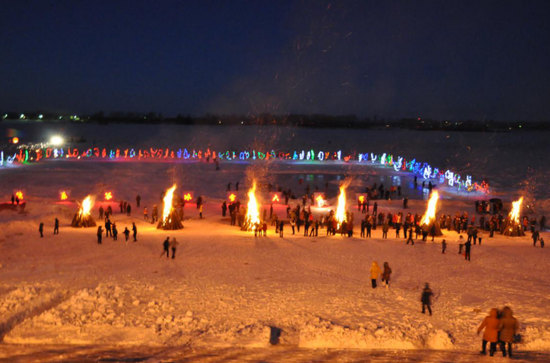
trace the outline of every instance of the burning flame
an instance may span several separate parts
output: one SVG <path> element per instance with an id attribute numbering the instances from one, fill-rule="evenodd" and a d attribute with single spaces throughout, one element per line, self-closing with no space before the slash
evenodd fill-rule
<path id="1" fill-rule="evenodd" d="M 80 204 L 79 214 L 80 218 L 84 218 L 90 215 L 91 210 L 94 204 L 94 202 L 91 196 L 89 194 L 83 201 L 81 205 Z"/>
<path id="2" fill-rule="evenodd" d="M 322 195 L 318 195 L 316 198 L 318 208 L 319 207 L 323 207 L 325 204 L 325 200 L 324 200 Z"/>
<path id="3" fill-rule="evenodd" d="M 229 198 L 230 202 L 234 202 L 236 199 L 236 195 L 234 194 L 230 194 Z"/>
<path id="4" fill-rule="evenodd" d="M 520 216 L 521 208 L 523 200 L 522 196 L 519 200 L 512 202 L 512 209 L 510 213 L 509 214 L 510 221 L 514 223 L 519 224 L 520 222 Z"/>
<path id="5" fill-rule="evenodd" d="M 335 217 L 338 224 L 339 225 L 344 222 L 346 222 L 346 194 L 345 189 L 346 191 L 346 185 L 341 185 L 340 188 L 340 193 L 338 197 L 338 203 Z"/>
<path id="6" fill-rule="evenodd" d="M 105 192 L 104 197 L 106 201 L 108 201 L 112 199 L 113 199 L 113 197 L 112 192 Z"/>
<path id="7" fill-rule="evenodd" d="M 184 196 L 184 201 L 191 201 L 192 199 L 192 195 L 190 193 L 186 193 Z"/>
<path id="8" fill-rule="evenodd" d="M 256 182 L 253 182 L 253 187 L 249 190 L 248 195 L 249 199 L 247 211 L 247 218 L 254 231 L 255 228 L 255 224 L 260 222 L 260 216 L 258 203 L 255 195 L 256 187 Z"/>
<path id="9" fill-rule="evenodd" d="M 60 194 L 60 199 L 63 200 L 67 200 L 68 198 L 68 196 L 66 192 L 64 191 L 63 190 Z"/>
<path id="10" fill-rule="evenodd" d="M 439 197 L 439 195 L 437 191 L 433 191 L 428 202 L 428 206 L 426 212 L 423 216 L 421 220 L 421 225 L 428 225 L 432 222 L 435 221 L 437 204 Z"/>
<path id="11" fill-rule="evenodd" d="M 15 197 L 19 199 L 20 201 L 24 199 L 23 198 L 24 196 L 22 191 L 18 191 L 15 193 Z"/>
<path id="12" fill-rule="evenodd" d="M 162 220 L 163 225 L 169 222 L 169 218 L 171 213 L 172 207 L 172 201 L 174 192 L 177 186 L 175 183 L 171 188 L 166 191 L 163 201 L 164 201 L 163 215 Z"/>
<path id="13" fill-rule="evenodd" d="M 280 200 L 278 195 L 276 194 L 275 194 L 272 199 L 272 202 L 279 202 Z"/>

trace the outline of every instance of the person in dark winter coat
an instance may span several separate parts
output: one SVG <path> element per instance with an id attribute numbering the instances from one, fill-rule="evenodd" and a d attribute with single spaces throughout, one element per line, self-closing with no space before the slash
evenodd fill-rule
<path id="1" fill-rule="evenodd" d="M 115 242 L 118 238 L 118 232 L 116 224 L 117 223 L 113 223 L 112 226 L 112 232 L 113 240 L 115 240 Z"/>
<path id="2" fill-rule="evenodd" d="M 163 251 L 160 256 L 161 258 L 166 252 L 166 257 L 169 258 L 169 250 L 170 242 L 170 238 L 169 235 L 163 243 Z"/>
<path id="3" fill-rule="evenodd" d="M 281 238 L 283 238 L 284 222 L 285 221 L 281 220 L 279 226 L 279 234 Z"/>
<path id="4" fill-rule="evenodd" d="M 54 234 L 59 234 L 59 222 L 58 218 L 55 218 L 54 225 L 54 229 L 53 234 L 56 235 Z"/>
<path id="5" fill-rule="evenodd" d="M 426 283 L 421 295 L 422 310 L 422 314 L 425 314 L 425 309 L 427 308 L 430 315 L 431 316 L 432 315 L 431 304 L 431 300 L 433 296 L 433 292 L 430 288 L 428 283 Z"/>
<path id="6" fill-rule="evenodd" d="M 39 229 L 40 237 L 43 238 L 44 223 L 41 222 L 39 225 Z"/>
<path id="7" fill-rule="evenodd" d="M 501 349 L 504 357 L 507 355 L 506 346 L 507 344 L 508 352 L 508 356 L 512 358 L 512 344 L 514 341 L 514 337 L 517 333 L 519 326 L 517 319 L 513 317 L 513 313 L 511 308 L 505 306 L 502 311 L 502 316 L 499 323 L 498 327 L 499 333 L 499 339 L 501 343 Z"/>
<path id="8" fill-rule="evenodd" d="M 136 197 L 136 205 L 138 209 L 140 207 L 141 197 L 142 196 L 138 195 Z"/>
<path id="9" fill-rule="evenodd" d="M 127 216 L 131 216 L 131 206 L 128 202 L 127 209 L 126 207 Z"/>
<path id="10" fill-rule="evenodd" d="M 222 217 L 225 217 L 226 215 L 227 209 L 227 205 L 225 200 L 222 204 L 221 208 L 222 210 Z"/>
<path id="11" fill-rule="evenodd" d="M 125 229 L 123 232 L 123 233 L 125 236 L 125 241 L 128 242 L 130 232 L 126 226 Z"/>
<path id="12" fill-rule="evenodd" d="M 410 227 L 408 237 L 406 244 L 409 244 L 410 241 L 412 245 L 414 245 L 413 234 L 413 228 L 411 225 L 411 229 Z"/>
<path id="13" fill-rule="evenodd" d="M 104 210 L 103 206 L 100 206 L 99 211 L 99 218 L 100 220 L 103 219 L 104 214 Z"/>
<path id="14" fill-rule="evenodd" d="M 445 239 L 443 239 L 442 242 L 442 254 L 445 254 L 445 251 L 447 247 L 447 244 Z"/>
<path id="15" fill-rule="evenodd" d="M 470 258 L 471 250 L 471 241 L 467 241 L 464 245 L 465 249 L 465 260 L 470 261 L 471 257 Z"/>
<path id="16" fill-rule="evenodd" d="M 99 244 L 103 243 L 102 242 L 102 235 L 103 231 L 101 226 L 99 226 L 97 231 L 98 243 Z"/>
<path id="17" fill-rule="evenodd" d="M 539 232 L 535 230 L 532 234 L 531 238 L 533 239 L 533 246 L 536 246 L 536 242 L 537 242 L 540 236 Z"/>
<path id="18" fill-rule="evenodd" d="M 137 242 L 137 228 L 134 222 L 133 225 L 132 229 L 133 233 L 133 236 L 134 242 Z"/>
<path id="19" fill-rule="evenodd" d="M 106 237 L 112 236 L 112 232 L 111 228 L 112 224 L 110 220 L 108 218 L 105 223 Z"/>
<path id="20" fill-rule="evenodd" d="M 386 283 L 385 284 L 386 289 L 390 288 L 389 287 L 390 278 L 391 276 L 392 270 L 390 267 L 388 262 L 384 262 L 384 267 L 382 275 L 382 282 Z"/>

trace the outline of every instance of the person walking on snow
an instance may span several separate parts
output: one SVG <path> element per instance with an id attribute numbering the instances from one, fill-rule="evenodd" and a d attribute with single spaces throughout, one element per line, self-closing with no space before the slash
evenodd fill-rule
<path id="1" fill-rule="evenodd" d="M 59 222 L 58 218 L 55 218 L 54 223 L 54 229 L 53 234 L 56 235 L 54 234 L 59 234 Z"/>
<path id="2" fill-rule="evenodd" d="M 170 245 L 172 252 L 172 259 L 175 259 L 176 251 L 179 244 L 176 239 L 175 237 L 170 241 Z"/>
<path id="3" fill-rule="evenodd" d="M 39 229 L 40 237 L 43 238 L 44 223 L 41 222 L 39 225 Z"/>
<path id="4" fill-rule="evenodd" d="M 169 235 L 163 243 L 163 251 L 160 256 L 161 258 L 166 252 L 166 257 L 169 258 L 169 250 L 170 242 L 170 238 Z"/>
<path id="5" fill-rule="evenodd" d="M 535 230 L 532 234 L 531 238 L 533 239 L 533 246 L 536 246 L 536 242 L 538 241 L 539 237 L 540 236 L 538 231 Z"/>
<path id="6" fill-rule="evenodd" d="M 143 213 L 144 217 L 144 220 L 148 220 L 148 211 L 147 207 L 144 207 Z"/>
<path id="7" fill-rule="evenodd" d="M 390 278 L 392 271 L 390 267 L 388 262 L 384 262 L 384 269 L 382 275 L 382 282 L 386 283 L 385 284 L 386 289 L 390 288 L 389 287 Z"/>
<path id="8" fill-rule="evenodd" d="M 422 310 L 422 314 L 425 314 L 425 309 L 427 308 L 430 315 L 431 316 L 432 315 L 431 304 L 431 300 L 433 296 L 433 292 L 430 288 L 428 283 L 426 283 L 421 295 Z"/>
<path id="9" fill-rule="evenodd" d="M 498 310 L 494 307 L 490 312 L 489 316 L 485 317 L 482 323 L 477 330 L 478 335 L 484 328 L 485 330 L 483 335 L 482 346 L 482 351 L 479 353 L 486 355 L 486 348 L 488 341 L 490 344 L 490 356 L 493 356 L 496 350 L 496 346 L 498 341 L 498 326 L 499 328 Z"/>
<path id="10" fill-rule="evenodd" d="M 464 244 L 465 248 L 465 260 L 470 261 L 471 245 L 471 241 L 468 241 Z"/>
<path id="11" fill-rule="evenodd" d="M 445 251 L 447 247 L 447 244 L 445 239 L 443 239 L 442 242 L 442 254 L 445 254 Z"/>
<path id="12" fill-rule="evenodd" d="M 371 275 L 371 281 L 372 287 L 374 290 L 377 286 L 377 279 L 379 275 L 381 270 L 379 266 L 376 261 L 373 261 L 370 271 Z"/>
<path id="13" fill-rule="evenodd" d="M 103 234 L 102 226 L 99 226 L 97 231 L 98 243 L 99 244 L 103 243 L 102 242 L 102 232 Z"/>
<path id="14" fill-rule="evenodd" d="M 500 320 L 498 328 L 499 330 L 499 339 L 501 343 L 501 348 L 504 358 L 507 354 L 506 349 L 506 344 L 508 349 L 508 357 L 512 358 L 512 344 L 514 341 L 514 337 L 517 333 L 519 326 L 517 319 L 513 317 L 513 313 L 511 309 L 507 306 L 502 309 L 502 316 Z"/>
<path id="15" fill-rule="evenodd" d="M 113 223 L 112 226 L 112 232 L 113 240 L 115 240 L 115 242 L 118 238 L 118 231 L 116 225 L 116 223 Z"/>
<path id="16" fill-rule="evenodd" d="M 125 241 L 128 242 L 130 232 L 126 226 L 125 229 L 123 232 L 123 233 L 125 236 Z"/>

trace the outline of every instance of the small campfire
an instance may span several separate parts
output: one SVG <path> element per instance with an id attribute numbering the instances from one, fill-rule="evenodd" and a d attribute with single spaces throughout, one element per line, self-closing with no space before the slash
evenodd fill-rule
<path id="1" fill-rule="evenodd" d="M 442 236 L 443 234 L 440 227 L 439 223 L 436 218 L 437 204 L 439 199 L 439 195 L 437 191 L 433 191 L 428 202 L 427 209 L 421 220 L 420 224 L 423 228 L 427 228 L 430 233 L 432 229 L 435 225 L 435 236 Z"/>
<path id="2" fill-rule="evenodd" d="M 91 196 L 87 196 L 79 206 L 79 210 L 75 215 L 72 221 L 71 226 L 77 228 L 95 227 L 96 223 L 92 217 L 90 213 L 92 208 L 94 204 L 93 198 Z"/>
<path id="3" fill-rule="evenodd" d="M 520 221 L 520 217 L 521 209 L 523 201 L 523 196 L 519 200 L 512 202 L 512 209 L 507 218 L 505 222 L 504 227 L 503 234 L 507 236 L 513 236 L 511 237 L 521 236 L 525 235 L 523 228 Z"/>
<path id="4" fill-rule="evenodd" d="M 168 189 L 165 194 L 163 201 L 164 201 L 163 214 L 157 226 L 157 229 L 168 230 L 174 230 L 183 229 L 184 227 L 178 213 L 175 209 L 172 204 L 175 190 L 177 186 L 175 183 L 172 188 Z"/>

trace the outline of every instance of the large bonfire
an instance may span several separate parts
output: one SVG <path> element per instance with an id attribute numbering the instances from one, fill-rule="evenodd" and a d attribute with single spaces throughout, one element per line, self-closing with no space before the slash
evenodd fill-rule
<path id="1" fill-rule="evenodd" d="M 96 224 L 90 213 L 92 208 L 94 204 L 93 198 L 91 196 L 87 196 L 79 206 L 79 210 L 75 215 L 72 221 L 71 226 L 76 228 L 85 227 L 95 227 Z"/>
<path id="2" fill-rule="evenodd" d="M 251 189 L 249 190 L 248 194 L 249 202 L 248 200 L 246 219 L 246 230 L 255 231 L 256 227 L 260 222 L 260 215 L 258 202 L 255 194 L 256 190 L 256 182 L 254 181 Z"/>
<path id="3" fill-rule="evenodd" d="M 158 221 L 157 229 L 170 230 L 176 230 L 184 228 L 181 220 L 176 210 L 173 206 L 173 202 L 174 192 L 177 186 L 175 183 L 171 188 L 166 191 L 163 201 L 164 202 L 162 218 Z"/>
<path id="4" fill-rule="evenodd" d="M 433 191 L 429 199 L 427 209 L 420 222 L 420 226 L 423 228 L 427 228 L 430 233 L 435 226 L 435 236 L 442 236 L 443 234 L 440 227 L 439 223 L 436 217 L 437 208 L 437 204 L 439 199 L 439 195 L 437 191 Z"/>
<path id="5" fill-rule="evenodd" d="M 347 183 L 345 183 L 340 186 L 340 192 L 338 198 L 338 202 L 336 211 L 335 216 L 335 218 L 338 224 L 337 229 L 340 229 L 342 223 L 347 222 L 346 203 L 346 191 Z"/>
<path id="6" fill-rule="evenodd" d="M 523 196 L 519 200 L 512 202 L 512 209 L 504 225 L 503 234 L 507 236 L 524 236 L 525 234 L 520 221 L 520 216 L 523 199 Z"/>

